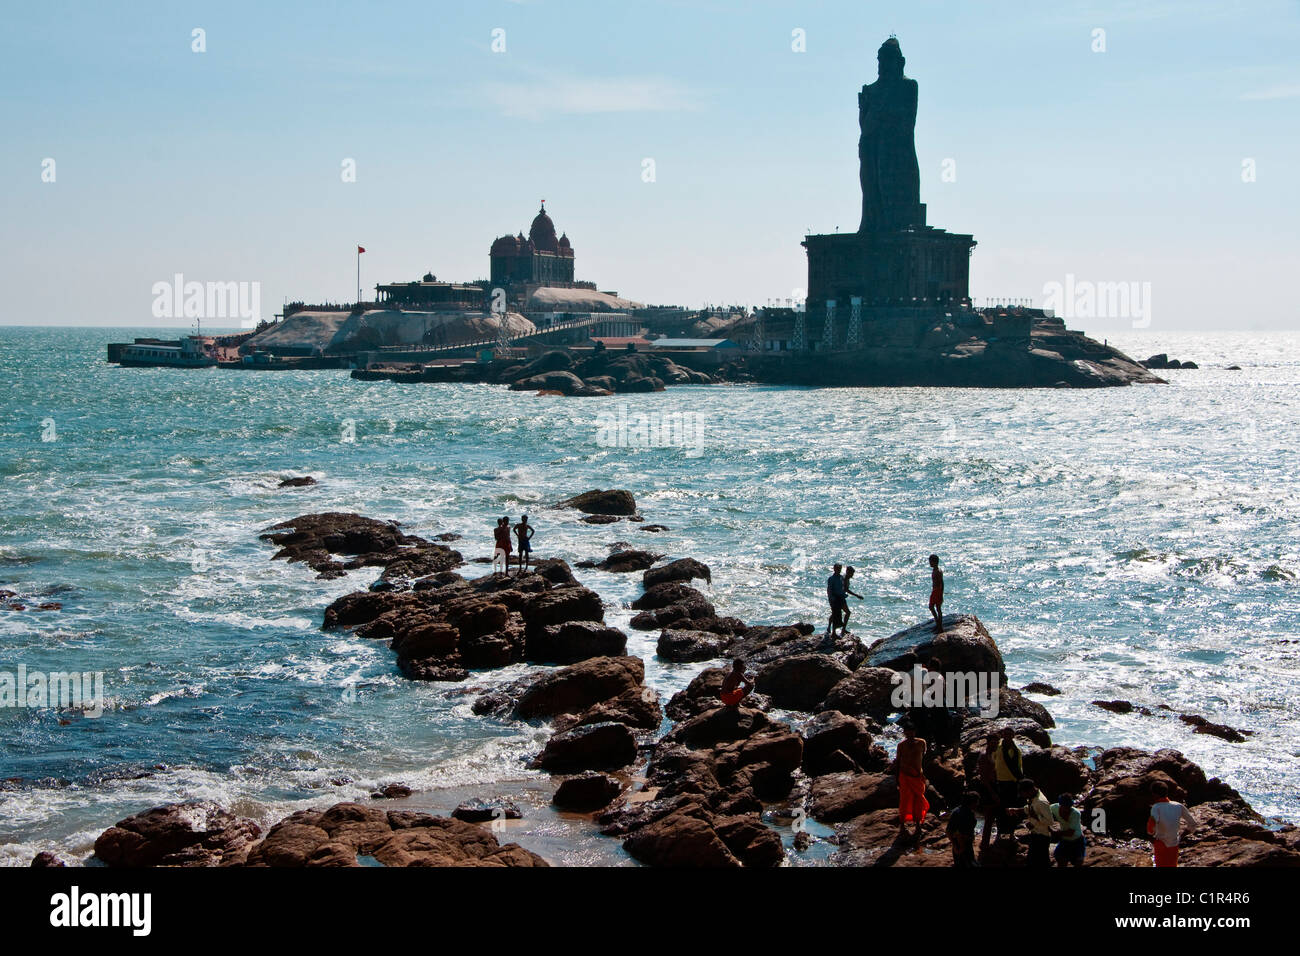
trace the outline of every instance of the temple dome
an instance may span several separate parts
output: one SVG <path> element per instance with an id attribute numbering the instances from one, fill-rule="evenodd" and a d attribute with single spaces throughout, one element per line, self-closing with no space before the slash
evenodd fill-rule
<path id="1" fill-rule="evenodd" d="M 559 248 L 555 228 L 543 205 L 530 227 L 529 238 L 538 251 L 557 253 Z"/>

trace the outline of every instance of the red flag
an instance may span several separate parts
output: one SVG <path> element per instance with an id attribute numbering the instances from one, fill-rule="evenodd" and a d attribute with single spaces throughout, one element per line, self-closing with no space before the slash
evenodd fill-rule
<path id="1" fill-rule="evenodd" d="M 365 253 L 366 251 L 364 247 L 360 246 L 357 247 L 357 252 L 358 254 Z"/>

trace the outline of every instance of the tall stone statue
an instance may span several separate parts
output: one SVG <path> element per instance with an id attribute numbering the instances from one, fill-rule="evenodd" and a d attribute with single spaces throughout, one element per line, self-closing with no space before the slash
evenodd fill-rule
<path id="1" fill-rule="evenodd" d="M 863 87 L 859 95 L 859 117 L 861 133 L 859 148 L 862 209 L 861 233 L 890 232 L 925 223 L 919 192 L 919 169 L 914 139 L 918 94 L 918 82 L 904 76 L 904 59 L 897 39 L 890 37 L 878 50 L 878 80 Z"/>

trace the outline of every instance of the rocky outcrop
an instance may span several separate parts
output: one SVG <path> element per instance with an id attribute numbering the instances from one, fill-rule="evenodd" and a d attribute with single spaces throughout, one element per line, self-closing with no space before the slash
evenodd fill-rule
<path id="1" fill-rule="evenodd" d="M 590 515 L 602 515 L 622 517 L 630 516 L 637 513 L 635 498 L 630 492 L 619 489 L 587 491 L 560 502 L 555 506 L 561 508 L 571 508 Z"/>
<path id="2" fill-rule="evenodd" d="M 156 807 L 120 821 L 99 836 L 94 845 L 95 856 L 106 865 L 116 867 L 188 866 L 231 865 L 242 861 L 261 831 L 254 821 L 241 818 L 210 802 L 190 802 Z"/>
<path id="3" fill-rule="evenodd" d="M 552 798 L 552 804 L 559 809 L 574 812 L 593 812 L 609 805 L 622 791 L 622 786 L 617 779 L 609 775 L 592 771 L 588 771 L 568 778 L 561 782 Z"/>
<path id="4" fill-rule="evenodd" d="M 304 515 L 273 525 L 258 536 L 280 547 L 272 559 L 306 563 L 322 578 L 341 577 L 349 570 L 370 566 L 384 567 L 387 572 L 391 565 L 400 561 L 403 575 L 410 569 L 426 574 L 449 570 L 464 564 L 461 554 L 443 545 L 403 533 L 396 522 L 378 520 L 344 512 L 328 512 Z"/>

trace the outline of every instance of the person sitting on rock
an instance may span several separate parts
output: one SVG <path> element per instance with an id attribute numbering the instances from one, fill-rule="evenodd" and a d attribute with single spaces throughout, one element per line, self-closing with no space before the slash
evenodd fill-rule
<path id="1" fill-rule="evenodd" d="M 733 660 L 732 670 L 724 677 L 720 690 L 720 698 L 725 706 L 733 711 L 738 710 L 741 703 L 752 691 L 754 686 L 753 678 L 745 670 L 745 662 L 743 658 L 738 657 Z"/>
<path id="2" fill-rule="evenodd" d="M 935 621 L 935 634 L 943 634 L 942 615 L 942 607 L 944 595 L 944 577 L 939 565 L 939 556 L 931 553 L 928 560 L 931 568 L 932 588 L 929 598 L 929 610 Z"/>
<path id="3" fill-rule="evenodd" d="M 833 565 L 833 573 L 827 580 L 827 595 L 831 610 L 826 638 L 835 638 L 837 630 L 843 628 L 843 615 L 847 608 L 847 600 L 845 594 L 845 583 L 842 573 L 842 565 L 837 563 Z"/>
<path id="4" fill-rule="evenodd" d="M 531 539 L 535 531 L 534 527 L 529 525 L 527 515 L 522 515 L 520 521 L 513 529 L 518 541 L 518 570 L 520 574 L 526 571 L 531 557 Z"/>
<path id="5" fill-rule="evenodd" d="M 1086 841 L 1080 812 L 1074 805 L 1074 797 L 1069 794 L 1060 794 L 1057 803 L 1052 805 L 1050 809 L 1053 821 L 1060 827 L 1061 838 L 1052 855 L 1059 866 L 1082 866 L 1086 849 Z"/>
<path id="6" fill-rule="evenodd" d="M 498 521 L 494 531 L 495 546 L 493 562 L 494 574 L 499 562 L 502 562 L 505 573 L 509 573 L 511 549 L 509 517 L 502 517 Z"/>
<path id="7" fill-rule="evenodd" d="M 1155 867 L 1177 867 L 1182 823 L 1186 821 L 1190 829 L 1196 826 L 1197 822 L 1186 806 L 1170 799 L 1168 785 L 1158 780 L 1151 784 L 1151 793 L 1155 799 L 1147 824 L 1147 832 L 1153 836 L 1153 863 Z"/>
<path id="8" fill-rule="evenodd" d="M 900 804 L 900 822 L 899 839 L 907 837 L 907 826 L 910 822 L 915 824 L 914 839 L 919 843 L 923 822 L 930 805 L 925 797 L 926 781 L 923 770 L 923 762 L 928 746 L 925 739 L 917 736 L 915 725 L 906 720 L 902 723 L 904 738 L 898 745 L 893 768 L 897 775 Z"/>
<path id="9" fill-rule="evenodd" d="M 974 834 L 977 820 L 976 811 L 981 802 L 981 795 L 972 789 L 963 793 L 961 803 L 952 812 L 949 817 L 946 832 L 952 844 L 953 866 L 961 868 L 977 866 L 974 851 Z"/>

